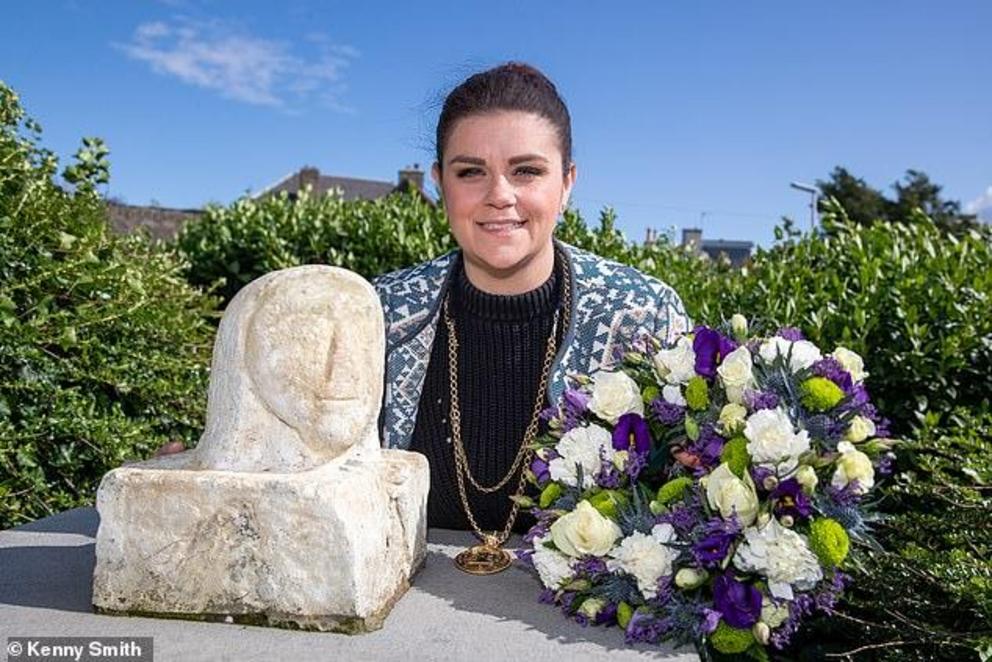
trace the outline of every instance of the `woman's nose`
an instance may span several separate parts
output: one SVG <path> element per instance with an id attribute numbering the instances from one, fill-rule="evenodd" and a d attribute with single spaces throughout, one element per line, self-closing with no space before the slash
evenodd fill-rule
<path id="1" fill-rule="evenodd" d="M 515 193 L 512 186 L 505 176 L 501 175 L 497 175 L 493 178 L 489 188 L 487 198 L 487 203 L 495 207 L 500 208 L 511 206 L 515 204 Z"/>

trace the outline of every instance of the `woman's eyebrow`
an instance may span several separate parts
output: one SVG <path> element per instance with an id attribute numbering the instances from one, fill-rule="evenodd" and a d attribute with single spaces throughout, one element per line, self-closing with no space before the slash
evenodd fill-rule
<path id="1" fill-rule="evenodd" d="M 539 154 L 526 154 L 524 155 L 516 156 L 509 159 L 508 162 L 511 166 L 519 163 L 531 161 L 539 161 L 548 162 L 547 158 Z"/>
<path id="2" fill-rule="evenodd" d="M 484 166 L 486 163 L 484 159 L 462 155 L 459 155 L 454 157 L 449 160 L 449 165 L 456 163 L 464 163 L 474 165 Z"/>

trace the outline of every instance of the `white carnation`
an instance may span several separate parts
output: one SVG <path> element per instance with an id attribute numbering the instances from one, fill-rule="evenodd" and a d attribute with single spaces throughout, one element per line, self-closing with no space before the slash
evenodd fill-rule
<path id="1" fill-rule="evenodd" d="M 653 361 L 656 373 L 660 380 L 673 384 L 680 384 L 688 382 L 695 374 L 695 354 L 692 340 L 685 336 L 681 336 L 674 348 L 660 350 L 655 353 Z"/>
<path id="2" fill-rule="evenodd" d="M 804 536 L 779 524 L 775 518 L 771 518 L 762 528 L 751 527 L 744 531 L 745 539 L 733 557 L 734 566 L 745 572 L 755 572 L 767 577 L 769 590 L 775 598 L 793 600 L 793 587 L 800 590 L 811 590 L 823 577 L 822 569 L 815 555 L 810 549 Z"/>
<path id="3" fill-rule="evenodd" d="M 551 589 L 559 589 L 561 584 L 571 579 L 574 573 L 571 559 L 556 550 L 545 547 L 543 543 L 550 539 L 550 535 L 534 540 L 534 552 L 532 556 L 533 563 L 544 586 Z"/>
<path id="4" fill-rule="evenodd" d="M 753 461 L 760 464 L 779 464 L 794 465 L 798 456 L 810 449 L 808 433 L 804 430 L 796 433 L 789 417 L 785 411 L 780 408 L 759 410 L 749 417 L 744 428 L 744 435 L 748 441 L 746 448 Z"/>
<path id="5" fill-rule="evenodd" d="M 620 570 L 633 576 L 645 598 L 654 598 L 657 594 L 657 585 L 660 578 L 673 573 L 673 562 L 678 555 L 666 544 L 674 539 L 674 530 L 670 524 L 655 525 L 650 535 L 636 531 L 624 539 L 610 554 L 612 558 L 607 561 L 607 566 L 610 571 Z"/>
<path id="6" fill-rule="evenodd" d="M 770 365 L 778 355 L 789 358 L 789 368 L 793 373 L 811 366 L 822 358 L 820 350 L 813 343 L 803 340 L 793 342 L 779 336 L 776 336 L 765 341 L 759 348 L 759 354 L 764 363 Z"/>
<path id="7" fill-rule="evenodd" d="M 596 415 L 612 424 L 616 424 L 618 419 L 623 415 L 629 413 L 636 413 L 643 416 L 644 408 L 642 397 L 636 382 L 623 372 L 610 372 L 600 371 L 593 376 L 592 391 L 589 407 Z"/>
<path id="8" fill-rule="evenodd" d="M 549 464 L 549 472 L 552 480 L 572 486 L 577 486 L 577 465 L 582 466 L 583 478 L 583 489 L 594 486 L 594 476 L 601 469 L 601 458 L 612 461 L 614 450 L 612 446 L 612 435 L 604 428 L 593 423 L 587 426 L 574 428 L 562 436 L 555 448 L 560 457 L 553 459 Z"/>

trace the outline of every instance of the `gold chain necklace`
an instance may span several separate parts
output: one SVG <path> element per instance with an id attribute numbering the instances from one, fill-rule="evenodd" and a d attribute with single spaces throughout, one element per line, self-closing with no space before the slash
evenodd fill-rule
<path id="1" fill-rule="evenodd" d="M 500 489 L 508 482 L 521 465 L 530 460 L 533 453 L 532 443 L 537 432 L 538 423 L 552 363 L 556 352 L 556 340 L 560 310 L 555 311 L 552 329 L 549 336 L 536 399 L 531 418 L 516 456 L 507 474 L 495 484 L 490 486 L 482 486 L 471 473 L 461 436 L 461 416 L 458 394 L 457 359 L 458 343 L 454 322 L 450 315 L 449 308 L 450 294 L 443 302 L 443 311 L 448 337 L 451 435 L 454 455 L 457 484 L 462 505 L 473 531 L 482 543 L 464 550 L 456 556 L 455 563 L 461 570 L 473 574 L 491 574 L 502 571 L 510 565 L 510 555 L 500 547 L 508 538 L 519 509 L 519 500 L 515 497 L 508 520 L 502 531 L 483 533 L 472 512 L 467 496 L 465 477 L 480 492 L 491 493 Z M 569 319 L 571 291 L 566 277 L 562 289 L 564 320 Z M 525 471 L 520 471 L 520 476 L 514 497 L 522 496 L 526 483 Z"/>

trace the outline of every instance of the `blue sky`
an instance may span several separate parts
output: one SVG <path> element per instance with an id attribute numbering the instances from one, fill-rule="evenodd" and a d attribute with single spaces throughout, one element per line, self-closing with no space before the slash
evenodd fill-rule
<path id="1" fill-rule="evenodd" d="M 611 204 L 627 237 L 642 240 L 646 228 L 701 226 L 708 238 L 749 239 L 767 246 L 780 215 L 808 220 L 808 197 L 789 188 L 789 182 L 823 180 L 835 165 L 844 165 L 876 187 L 886 188 L 909 168 L 925 171 L 954 198 L 992 219 L 992 3 L 986 2 L 634 2 L 366 3 L 350 2 L 76 1 L 9 2 L 0 25 L 0 77 L 18 91 L 29 113 L 43 124 L 46 145 L 67 158 L 85 135 L 101 136 L 111 149 L 112 176 L 108 193 L 135 204 L 193 207 L 212 201 L 227 203 L 309 163 L 329 174 L 389 180 L 406 164 L 430 164 L 433 126 L 443 93 L 469 73 L 510 59 L 532 62 L 554 79 L 570 107 L 579 177 L 573 200 L 589 219 Z"/>

